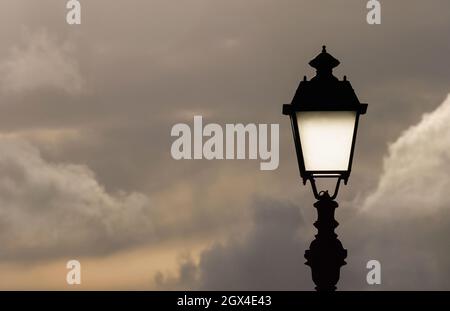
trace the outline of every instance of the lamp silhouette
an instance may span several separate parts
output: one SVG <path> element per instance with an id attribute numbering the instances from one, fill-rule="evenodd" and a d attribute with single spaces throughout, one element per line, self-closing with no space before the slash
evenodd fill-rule
<path id="1" fill-rule="evenodd" d="M 337 59 L 330 55 L 324 45 L 321 53 L 308 63 L 316 70 L 316 75 L 309 82 L 305 76 L 299 85 L 291 103 L 283 105 L 283 114 L 290 116 L 291 123 L 300 174 L 304 185 L 309 180 L 317 202 L 313 205 L 317 209 L 318 219 L 313 225 L 318 229 L 318 233 L 310 245 L 310 249 L 305 252 L 306 264 L 311 267 L 313 280 L 318 291 L 334 291 L 340 276 L 340 268 L 346 264 L 347 251 L 343 247 L 334 231 L 338 224 L 334 217 L 335 210 L 338 206 L 336 199 L 341 181 L 347 184 L 350 175 L 359 120 L 360 115 L 365 114 L 368 104 L 360 103 L 350 83 L 344 75 L 343 81 L 338 79 L 333 75 L 333 68 L 337 67 L 340 63 Z M 336 180 L 336 185 L 332 195 L 328 191 L 318 191 L 315 180 L 320 178 L 332 178 Z"/>

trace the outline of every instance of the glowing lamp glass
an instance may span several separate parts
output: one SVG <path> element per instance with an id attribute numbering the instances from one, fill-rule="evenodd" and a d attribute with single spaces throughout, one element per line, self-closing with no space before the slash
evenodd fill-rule
<path id="1" fill-rule="evenodd" d="M 296 113 L 300 142 L 302 151 L 305 170 L 314 172 L 313 176 L 320 177 L 322 171 L 326 172 L 335 171 L 348 171 L 349 167 L 357 115 L 356 111 L 300 111 Z"/>

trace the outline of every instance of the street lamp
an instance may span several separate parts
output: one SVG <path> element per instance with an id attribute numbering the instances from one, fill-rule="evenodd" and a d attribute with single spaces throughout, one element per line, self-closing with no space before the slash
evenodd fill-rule
<path id="1" fill-rule="evenodd" d="M 341 63 L 328 53 L 324 45 L 322 52 L 309 63 L 316 71 L 316 76 L 309 81 L 304 77 L 299 86 L 291 103 L 283 105 L 283 114 L 290 116 L 300 175 L 304 185 L 309 180 L 315 197 L 318 201 L 314 205 L 318 211 L 318 220 L 314 225 L 318 229 L 318 233 L 309 250 L 305 251 L 306 264 L 311 267 L 313 278 L 317 290 L 336 290 L 335 286 L 339 278 L 340 267 L 345 264 L 346 252 L 333 230 L 339 225 L 334 218 L 334 211 L 338 204 L 334 200 L 337 196 L 341 181 L 347 184 L 351 169 L 356 137 L 360 115 L 365 114 L 367 109 L 367 104 L 360 103 L 350 83 L 345 76 L 342 81 L 337 79 L 332 73 L 333 69 Z M 336 185 L 331 195 L 326 191 L 318 191 L 316 184 L 317 178 L 332 178 L 336 179 Z"/>

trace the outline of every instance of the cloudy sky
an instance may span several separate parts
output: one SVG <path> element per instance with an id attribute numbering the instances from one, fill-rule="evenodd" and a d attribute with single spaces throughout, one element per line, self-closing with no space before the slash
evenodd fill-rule
<path id="1" fill-rule="evenodd" d="M 340 289 L 365 290 L 450 290 L 450 200 L 447 194 L 450 187 L 450 3 L 446 0 L 412 0 L 382 1 L 382 25 L 371 26 L 366 23 L 366 1 L 298 0 L 113 0 L 82 1 L 82 25 L 69 27 L 65 20 L 65 0 L 2 0 L 0 8 L 0 289 L 71 289 L 66 283 L 66 261 L 77 258 L 82 264 L 82 289 L 201 289 L 308 290 L 314 288 L 303 255 L 314 235 L 315 213 L 311 191 L 300 183 L 288 119 L 280 113 L 283 104 L 289 103 L 303 74 L 310 78 L 315 74 L 307 63 L 320 52 L 323 43 L 341 62 L 334 75 L 347 75 L 362 102 L 369 103 L 368 113 L 361 122 L 350 184 L 340 190 L 337 214 L 339 238 L 348 250 L 347 265 L 341 269 Z M 175 161 L 170 154 L 172 125 L 181 122 L 192 124 L 194 115 L 202 115 L 205 123 L 280 123 L 280 165 L 276 171 L 259 171 L 259 160 Z M 366 285 L 366 263 L 375 258 L 382 264 L 382 284 L 376 287 Z"/>

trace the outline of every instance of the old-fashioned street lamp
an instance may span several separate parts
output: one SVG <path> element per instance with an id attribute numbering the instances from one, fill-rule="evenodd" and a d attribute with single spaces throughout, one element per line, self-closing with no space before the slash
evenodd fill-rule
<path id="1" fill-rule="evenodd" d="M 304 185 L 309 180 L 315 197 L 319 201 L 314 204 L 318 211 L 318 220 L 315 224 L 319 231 L 309 250 L 305 252 L 306 264 L 311 266 L 314 281 L 318 290 L 334 290 L 339 277 L 340 267 L 345 264 L 346 252 L 333 230 L 339 225 L 334 219 L 334 210 L 338 205 L 334 200 L 337 195 L 342 180 L 346 185 L 350 175 L 358 125 L 360 115 L 365 114 L 367 109 L 367 104 L 360 103 L 350 83 L 344 75 L 343 80 L 338 80 L 331 71 L 341 63 L 328 53 L 324 45 L 322 52 L 309 63 L 316 71 L 316 76 L 309 81 L 305 78 L 300 84 L 291 103 L 283 105 L 283 114 L 290 116 L 300 175 Z M 316 184 L 317 178 L 332 178 L 336 179 L 336 185 L 331 195 L 326 191 L 318 191 Z"/>

